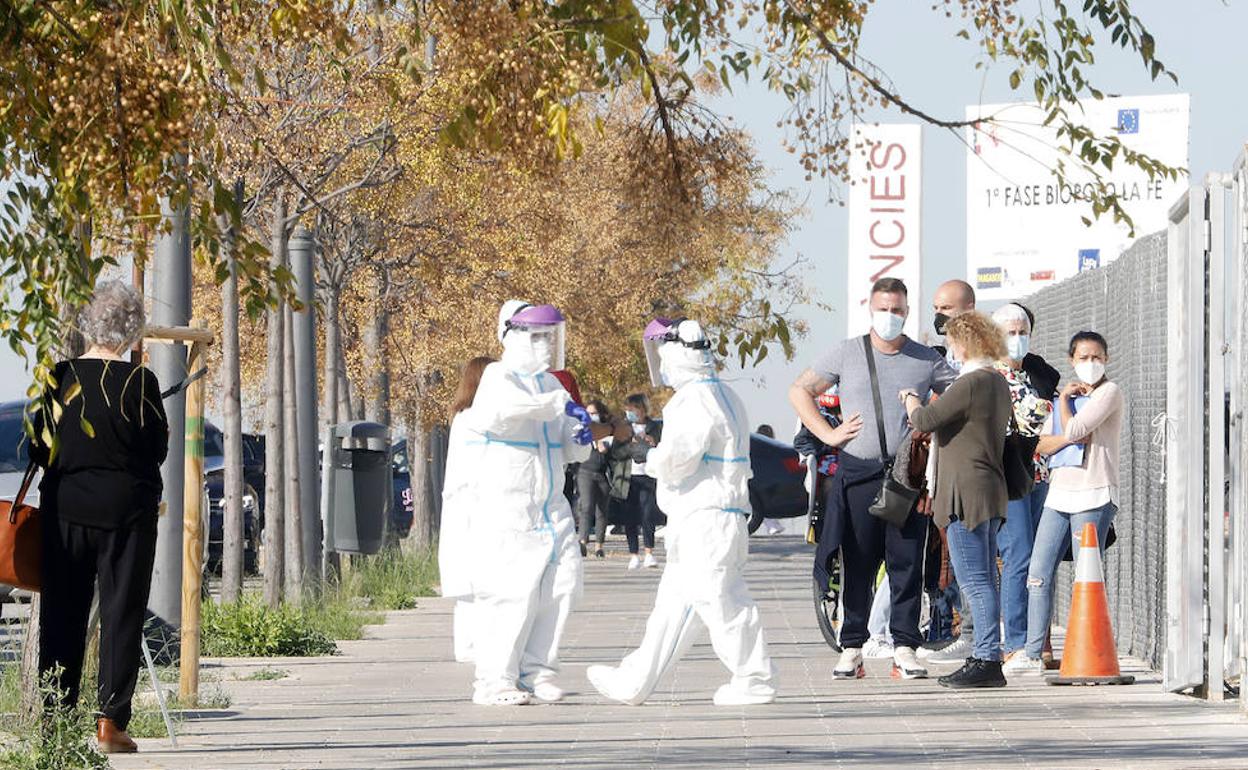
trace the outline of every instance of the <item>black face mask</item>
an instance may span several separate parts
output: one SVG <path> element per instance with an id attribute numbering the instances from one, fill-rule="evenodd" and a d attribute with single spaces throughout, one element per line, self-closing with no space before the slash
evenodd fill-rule
<path id="1" fill-rule="evenodd" d="M 945 327 L 951 318 L 947 315 L 943 313 L 936 313 L 933 324 L 936 334 L 941 336 L 945 336 Z"/>

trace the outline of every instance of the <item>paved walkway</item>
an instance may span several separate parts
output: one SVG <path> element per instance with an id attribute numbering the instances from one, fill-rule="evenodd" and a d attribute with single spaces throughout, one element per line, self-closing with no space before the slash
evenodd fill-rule
<path id="1" fill-rule="evenodd" d="M 418 610 L 393 614 L 364 641 L 342 643 L 342 656 L 310 660 L 210 661 L 210 669 L 233 694 L 232 711 L 189 721 L 175 751 L 162 741 L 141 741 L 144 754 L 113 759 L 119 770 L 134 768 L 501 768 L 554 765 L 577 768 L 699 767 L 840 767 L 1093 768 L 1248 767 L 1248 724 L 1231 705 L 1213 705 L 1160 692 L 1157 676 L 1135 665 L 1140 684 L 1119 688 L 1059 688 L 1032 680 L 996 691 L 950 692 L 932 681 L 891 681 L 885 662 L 868 662 L 869 678 L 852 682 L 831 681 L 832 655 L 819 636 L 811 614 L 808 548 L 792 537 L 755 538 L 749 575 L 781 673 L 782 696 L 775 705 L 751 708 L 714 708 L 709 698 L 726 676 L 703 639 L 649 704 L 638 708 L 606 704 L 588 685 L 583 674 L 588 663 L 617 661 L 640 638 L 660 572 L 627 573 L 620 556 L 589 564 L 586 600 L 571 622 L 565 645 L 565 684 L 573 693 L 564 704 L 509 708 L 474 707 L 469 701 L 470 668 L 449 661 L 450 604 L 440 599 L 424 601 Z M 291 677 L 269 682 L 235 681 L 264 666 L 286 670 Z"/>

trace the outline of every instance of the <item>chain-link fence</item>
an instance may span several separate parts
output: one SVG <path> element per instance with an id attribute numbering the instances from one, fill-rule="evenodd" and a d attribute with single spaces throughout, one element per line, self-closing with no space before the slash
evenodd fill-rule
<path id="1" fill-rule="evenodd" d="M 1107 551 L 1104 568 L 1111 613 L 1119 650 L 1160 667 L 1165 649 L 1165 553 L 1164 414 L 1166 410 L 1167 250 L 1164 232 L 1140 238 L 1127 252 L 1104 268 L 1085 273 L 1021 300 L 1037 315 L 1031 349 L 1060 370 L 1065 382 L 1073 377 L 1066 346 L 1074 332 L 1093 329 L 1106 337 L 1111 348 L 1107 375 L 1121 387 L 1127 399 L 1121 438 L 1120 508 L 1115 524 L 1117 543 Z M 1063 624 L 1068 608 L 1073 571 L 1066 565 L 1059 574 L 1055 620 Z"/>

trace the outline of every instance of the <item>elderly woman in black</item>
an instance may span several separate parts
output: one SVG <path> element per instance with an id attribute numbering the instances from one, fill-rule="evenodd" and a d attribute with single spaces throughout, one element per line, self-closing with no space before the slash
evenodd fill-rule
<path id="1" fill-rule="evenodd" d="M 32 454 L 45 471 L 40 487 L 43 534 L 40 669 L 42 675 L 57 671 L 65 705 L 77 704 L 86 643 L 88 618 L 97 579 L 99 588 L 100 622 L 97 740 L 105 753 L 132 753 L 138 748 L 126 732 L 139 669 L 142 631 L 155 555 L 158 507 L 162 491 L 160 467 L 167 453 L 169 429 L 155 374 L 122 358 L 141 338 L 145 321 L 140 297 L 120 281 L 101 282 L 79 322 L 88 349 L 82 356 L 58 363 L 54 369 L 55 387 L 46 392 L 34 419 L 37 436 Z"/>

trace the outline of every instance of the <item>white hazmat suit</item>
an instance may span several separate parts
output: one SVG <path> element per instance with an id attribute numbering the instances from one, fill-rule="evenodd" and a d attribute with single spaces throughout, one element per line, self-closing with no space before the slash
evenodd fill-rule
<path id="1" fill-rule="evenodd" d="M 484 479 L 482 474 L 486 459 L 484 438 L 467 427 L 472 418 L 464 411 L 454 416 L 450 430 L 442 502 L 438 560 L 442 596 L 456 599 L 453 622 L 453 648 L 456 662 L 471 662 L 473 658 L 472 648 L 475 640 L 475 615 L 473 579 L 475 563 L 478 556 L 472 534 L 472 518 L 478 505 L 477 491 Z"/>
<path id="2" fill-rule="evenodd" d="M 752 475 L 749 457 L 749 421 L 741 399 L 717 378 L 708 350 L 688 346 L 706 340 L 698 323 L 687 320 L 679 325 L 679 340 L 664 341 L 658 348 L 664 381 L 677 390 L 663 411 L 664 429 L 660 443 L 647 456 L 647 474 L 656 477 L 658 505 L 669 516 L 666 532 L 667 561 L 641 645 L 616 667 L 591 666 L 587 672 L 592 684 L 606 697 L 632 705 L 642 704 L 693 642 L 700 625 L 706 625 L 715 654 L 731 673 L 731 680 L 717 690 L 713 701 L 718 705 L 762 704 L 774 701 L 776 675 L 764 641 L 759 611 L 750 594 L 743 575 L 748 551 L 749 481 Z"/>
<path id="3" fill-rule="evenodd" d="M 505 349 L 501 361 L 486 367 L 472 408 L 463 413 L 483 450 L 476 506 L 472 521 L 472 538 L 479 548 L 473 581 L 478 629 L 473 650 L 477 669 L 473 702 L 486 705 L 509 705 L 527 702 L 528 691 L 545 701 L 561 700 L 563 693 L 553 682 L 559 671 L 558 647 L 571 606 L 580 593 L 582 567 L 572 512 L 563 494 L 565 465 L 589 458 L 589 447 L 573 441 L 582 424 L 564 413 L 571 396 L 547 370 L 553 357 L 545 338 L 537 345 L 527 332 L 504 326 L 525 304 L 509 301 L 500 314 L 499 336 Z"/>

